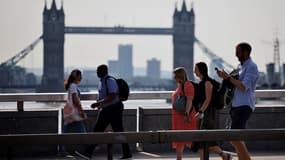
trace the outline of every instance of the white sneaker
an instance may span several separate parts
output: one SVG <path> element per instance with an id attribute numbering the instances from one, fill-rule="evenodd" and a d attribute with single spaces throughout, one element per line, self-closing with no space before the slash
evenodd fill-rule
<path id="1" fill-rule="evenodd" d="M 86 160 L 91 160 L 92 155 L 90 155 L 86 153 L 80 153 L 79 151 L 75 151 L 75 154 L 80 157 Z"/>

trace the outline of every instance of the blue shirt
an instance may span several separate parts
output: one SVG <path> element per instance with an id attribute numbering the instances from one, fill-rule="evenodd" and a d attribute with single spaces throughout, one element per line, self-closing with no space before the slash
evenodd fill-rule
<path id="1" fill-rule="evenodd" d="M 99 93 L 99 100 L 106 98 L 108 95 L 109 92 L 109 94 L 112 93 L 116 93 L 116 95 L 115 99 L 110 102 L 105 104 L 101 106 L 103 108 L 108 106 L 114 104 L 118 103 L 120 101 L 117 92 L 118 94 L 118 86 L 116 80 L 114 78 L 108 77 L 107 75 L 102 78 L 100 78 L 100 82 L 98 87 Z M 108 86 L 108 94 L 107 92 L 107 85 Z"/>
<path id="2" fill-rule="evenodd" d="M 249 59 L 244 62 L 243 65 L 239 65 L 239 80 L 242 82 L 246 89 L 243 91 L 239 90 L 241 89 L 235 88 L 234 95 L 232 103 L 232 107 L 237 107 L 245 105 L 251 106 L 250 107 L 254 112 L 255 106 L 255 95 L 256 85 L 258 78 L 259 74 L 257 66 L 252 60 L 250 57 Z"/>

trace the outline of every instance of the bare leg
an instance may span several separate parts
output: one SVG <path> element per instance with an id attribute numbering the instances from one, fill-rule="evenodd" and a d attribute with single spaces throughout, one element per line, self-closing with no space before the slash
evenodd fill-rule
<path id="1" fill-rule="evenodd" d="M 204 150 L 203 149 L 199 149 L 198 151 L 200 159 L 200 160 L 204 160 Z"/>
<path id="2" fill-rule="evenodd" d="M 179 160 L 182 160 L 182 156 L 184 148 L 184 146 L 179 147 L 181 146 L 177 147 L 176 148 L 176 154 L 177 158 L 175 159 Z"/>
<path id="3" fill-rule="evenodd" d="M 228 153 L 223 152 L 223 150 L 218 146 L 211 146 L 213 147 L 209 147 L 209 150 L 219 155 L 223 160 L 227 160 L 230 159 L 229 155 L 226 154 Z"/>
<path id="4" fill-rule="evenodd" d="M 251 160 L 250 156 L 244 141 L 231 141 L 231 144 L 234 146 L 237 153 L 238 157 L 239 160 Z"/>

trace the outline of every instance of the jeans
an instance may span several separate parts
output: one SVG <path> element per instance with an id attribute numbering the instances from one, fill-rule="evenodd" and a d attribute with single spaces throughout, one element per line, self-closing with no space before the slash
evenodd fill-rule
<path id="1" fill-rule="evenodd" d="M 63 126 L 63 133 L 86 133 L 86 129 L 84 124 L 83 121 L 77 121 L 70 123 Z M 59 152 L 66 152 L 66 147 L 63 145 L 59 145 Z M 79 148 L 79 146 L 77 147 L 76 145 L 75 148 Z"/>
<path id="2" fill-rule="evenodd" d="M 86 131 L 85 125 L 84 125 L 83 121 L 77 121 L 64 125 L 63 129 L 63 133 L 85 133 Z"/>

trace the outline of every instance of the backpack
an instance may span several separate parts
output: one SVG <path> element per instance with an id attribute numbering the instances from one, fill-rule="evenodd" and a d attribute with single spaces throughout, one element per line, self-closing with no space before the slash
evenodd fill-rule
<path id="1" fill-rule="evenodd" d="M 213 86 L 212 93 L 211 104 L 214 108 L 218 110 L 223 109 L 225 105 L 224 100 L 225 94 L 225 90 L 221 89 L 221 83 L 215 80 L 216 79 L 211 79 L 211 82 Z"/>
<path id="2" fill-rule="evenodd" d="M 126 101 L 128 99 L 129 95 L 130 92 L 128 83 L 124 80 L 125 79 L 119 78 L 117 79 L 111 76 L 108 76 L 105 81 L 107 91 L 107 95 L 109 93 L 108 90 L 107 80 L 108 78 L 112 78 L 115 79 L 116 83 L 117 82 L 119 92 L 118 93 L 118 94 L 120 101 Z"/>
<path id="3" fill-rule="evenodd" d="M 231 83 L 226 80 L 223 80 L 222 83 L 219 82 L 213 79 L 211 80 L 213 87 L 212 98 L 211 102 L 214 107 L 218 110 L 222 109 L 226 107 L 230 107 L 231 105 L 232 99 L 234 94 L 235 86 Z M 233 70 L 230 74 L 234 79 L 238 79 L 239 77 L 238 70 Z"/>

